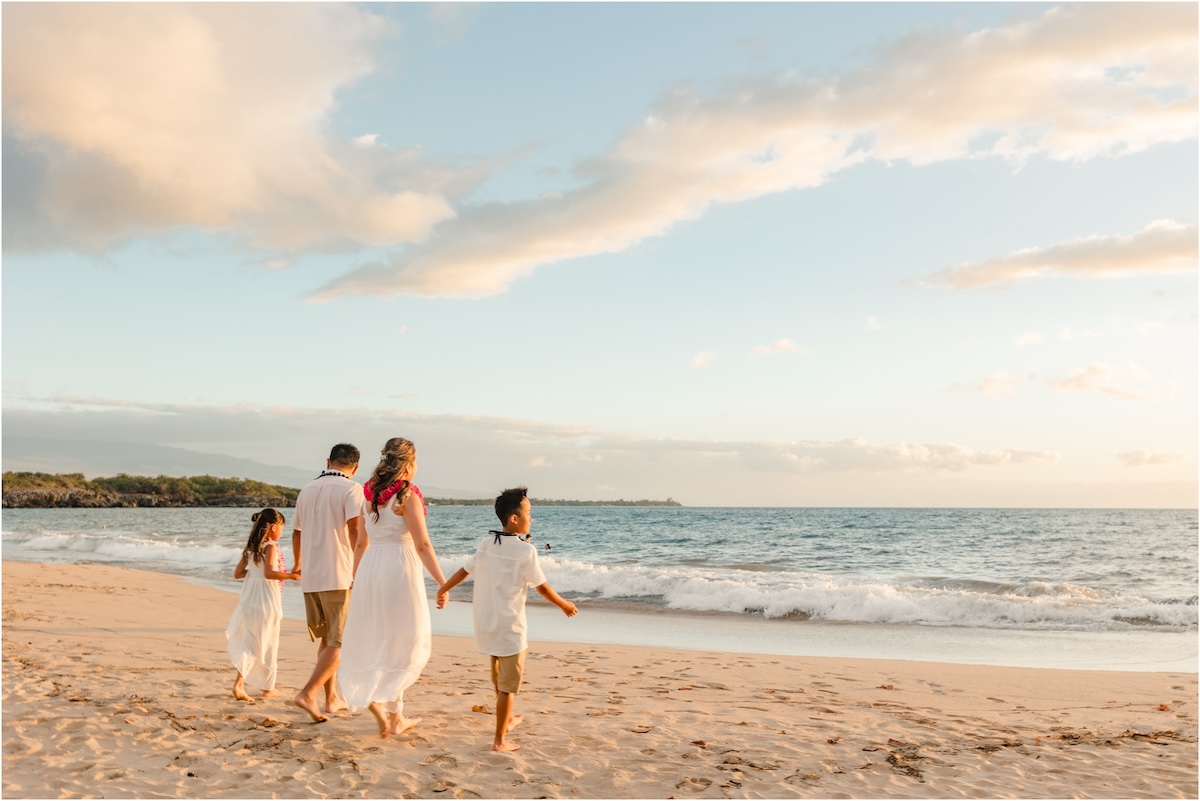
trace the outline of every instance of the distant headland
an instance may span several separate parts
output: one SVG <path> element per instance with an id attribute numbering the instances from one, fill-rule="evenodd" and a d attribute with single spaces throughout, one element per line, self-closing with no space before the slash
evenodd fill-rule
<path id="1" fill-rule="evenodd" d="M 209 507 L 286 508 L 294 506 L 299 489 L 239 478 L 220 478 L 207 475 L 187 477 L 165 476 L 149 477 L 124 474 L 87 480 L 82 473 L 54 474 L 35 472 L 4 472 L 3 477 L 3 508 L 102 508 Z M 534 505 L 551 506 L 608 506 L 679 507 L 680 503 L 670 498 L 664 500 L 596 501 L 531 499 Z M 426 502 L 431 506 L 492 506 L 493 499 L 460 499 L 427 497 Z"/>

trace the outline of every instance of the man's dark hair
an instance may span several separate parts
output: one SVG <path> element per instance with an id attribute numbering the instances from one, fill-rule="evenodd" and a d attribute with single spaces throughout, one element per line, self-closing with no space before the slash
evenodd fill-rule
<path id="1" fill-rule="evenodd" d="M 352 467 L 358 465 L 360 458 L 360 453 L 359 449 L 351 444 L 345 443 L 341 443 L 334 446 L 331 450 L 329 457 L 329 461 L 334 465 L 346 467 Z"/>
<path id="2" fill-rule="evenodd" d="M 505 489 L 495 500 L 495 512 L 502 525 L 507 525 L 509 517 L 520 512 L 522 500 L 527 497 L 527 488 L 522 486 L 517 488 Z"/>

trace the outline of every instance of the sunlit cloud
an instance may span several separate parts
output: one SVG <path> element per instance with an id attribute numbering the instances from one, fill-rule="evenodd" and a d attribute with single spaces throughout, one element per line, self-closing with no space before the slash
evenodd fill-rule
<path id="1" fill-rule="evenodd" d="M 346 4 L 27 3 L 5 7 L 3 33 L 4 210 L 6 251 L 67 247 L 99 251 L 131 238 L 189 227 L 227 234 L 252 247 L 292 252 L 342 244 L 389 246 L 424 239 L 434 224 L 455 216 L 447 197 L 464 175 L 426 163 L 419 150 L 396 151 L 378 145 L 371 134 L 349 142 L 332 137 L 328 124 L 339 91 L 374 71 L 376 55 L 396 33 L 383 17 L 362 6 Z"/>
<path id="2" fill-rule="evenodd" d="M 974 382 L 967 384 L 954 383 L 945 389 L 942 394 L 966 393 L 979 394 L 994 397 L 1005 397 L 1015 395 L 1016 389 L 1029 383 L 1027 376 L 1011 375 L 1003 371 L 983 376 Z"/>
<path id="3" fill-rule="evenodd" d="M 1063 377 L 1051 380 L 1051 387 L 1061 390 L 1093 391 L 1128 399 L 1141 399 L 1145 397 L 1142 393 L 1128 388 L 1119 383 L 1131 379 L 1144 379 L 1144 371 L 1136 366 L 1129 366 L 1123 369 L 1096 362 L 1085 368 L 1077 368 L 1070 371 Z"/>
<path id="4" fill-rule="evenodd" d="M 1137 275 L 1195 272 L 1198 265 L 1197 226 L 1161 219 L 1129 236 L 1092 236 L 1047 247 L 1026 249 L 990 260 L 946 269 L 931 276 L 930 283 L 946 285 L 960 290 L 992 285 L 1005 287 L 1019 281 L 1052 276 L 1072 276 L 1095 279 Z"/>
<path id="5" fill-rule="evenodd" d="M 873 332 L 882 330 L 883 326 L 881 322 L 873 315 L 867 318 L 865 325 L 865 330 Z"/>
<path id="6" fill-rule="evenodd" d="M 1043 339 L 1043 335 L 1038 332 L 1028 332 L 1015 339 L 1013 344 L 1020 346 L 1026 346 L 1040 343 Z"/>
<path id="7" fill-rule="evenodd" d="M 711 351 L 704 351 L 696 354 L 691 361 L 691 368 L 696 369 L 706 366 L 714 356 L 714 352 L 710 350 Z"/>
<path id="8" fill-rule="evenodd" d="M 1180 452 L 1154 452 L 1146 450 L 1134 450 L 1117 454 L 1117 458 L 1123 462 L 1127 468 L 1138 468 L 1185 462 L 1187 458 Z"/>
<path id="9" fill-rule="evenodd" d="M 102 397 L 63 396 L 6 403 L 2 411 L 5 431 L 20 430 L 23 436 L 85 441 L 108 440 L 210 450 L 282 464 L 320 463 L 332 442 L 351 441 L 369 454 L 390 436 L 403 435 L 418 443 L 424 472 L 454 474 L 454 483 L 485 486 L 521 480 L 512 470 L 518 464 L 530 469 L 550 467 L 575 477 L 595 475 L 595 480 L 632 470 L 659 473 L 668 465 L 692 469 L 707 459 L 734 469 L 772 473 L 928 473 L 1056 462 L 1057 452 L 1025 448 L 973 449 L 953 443 L 906 442 L 874 443 L 858 437 L 836 441 L 766 440 L 747 441 L 645 438 L 589 428 L 497 417 L 419 414 L 391 408 L 307 408 L 244 403 L 224 405 L 152 403 Z M 45 401 L 49 408 L 33 409 L 33 400 Z"/>
<path id="10" fill-rule="evenodd" d="M 784 352 L 802 352 L 806 349 L 786 338 L 781 338 L 768 345 L 757 346 L 753 348 L 753 353 L 758 354 L 770 354 Z"/>
<path id="11" fill-rule="evenodd" d="M 661 98 L 641 122 L 626 129 L 611 151 L 577 164 L 575 188 L 535 198 L 459 207 L 455 218 L 438 225 L 427 240 L 332 280 L 311 297 L 325 301 L 350 293 L 482 296 L 500 292 L 538 267 L 582 256 L 616 252 L 702 214 L 714 204 L 739 202 L 776 192 L 817 187 L 837 173 L 871 160 L 926 165 L 948 160 L 1000 157 L 1017 162 L 1036 156 L 1074 161 L 1139 152 L 1156 144 L 1196 138 L 1196 6 L 1189 4 L 1101 4 L 1055 7 L 1027 21 L 968 34 L 947 30 L 920 33 L 889 43 L 874 60 L 852 72 L 819 76 L 771 75 L 754 77 L 710 94 L 683 87 Z M 1176 250 L 1184 234 L 1158 230 L 1136 238 L 1135 246 L 1148 249 L 1151 238 L 1166 238 Z M 1157 269 L 1178 269 L 1174 256 L 1164 256 Z"/>

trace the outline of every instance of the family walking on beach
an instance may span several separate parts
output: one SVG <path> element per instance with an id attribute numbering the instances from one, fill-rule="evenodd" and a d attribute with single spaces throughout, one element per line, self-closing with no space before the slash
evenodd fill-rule
<path id="1" fill-rule="evenodd" d="M 288 573 L 276 543 L 283 529 L 283 515 L 269 508 L 253 516 L 254 525 L 234 576 L 247 579 L 227 631 L 228 649 L 237 674 L 233 695 L 246 701 L 245 683 L 271 694 L 276 680 L 283 580 L 301 580 L 309 635 L 318 643 L 317 662 L 308 681 L 292 701 L 318 723 L 339 710 L 368 708 L 376 720 L 381 738 L 407 731 L 421 721 L 404 715 L 403 693 L 416 682 L 431 654 L 431 621 L 422 568 L 438 583 L 436 606 L 443 609 L 453 588 L 470 576 L 474 580 L 473 611 L 476 647 L 490 658 L 491 681 L 496 693 L 496 726 L 492 751 L 512 751 L 520 747 L 505 737 L 523 718 L 513 712 L 514 697 L 520 690 L 527 647 L 526 596 L 530 586 L 570 617 L 578 608 L 557 594 L 542 573 L 535 548 L 527 542 L 531 523 L 530 503 L 524 487 L 505 490 L 494 501 L 501 529 L 490 531 L 451 579 L 446 580 L 424 523 L 427 512 L 421 492 L 412 482 L 417 469 L 415 446 L 399 436 L 385 442 L 378 465 L 364 486 L 352 480 L 359 463 L 359 450 L 351 444 L 334 445 L 323 472 L 299 492 L 293 523 L 293 570 Z"/>

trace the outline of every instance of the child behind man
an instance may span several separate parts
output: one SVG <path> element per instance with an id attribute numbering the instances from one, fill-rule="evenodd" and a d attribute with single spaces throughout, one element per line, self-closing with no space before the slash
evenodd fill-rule
<path id="1" fill-rule="evenodd" d="M 514 696 L 519 692 L 527 647 L 527 625 L 525 607 L 528 587 L 533 586 L 542 597 L 559 607 L 569 618 L 577 613 L 576 605 L 558 595 L 547 582 L 538 562 L 536 549 L 520 537 L 529 533 L 532 519 L 526 487 L 507 489 L 496 498 L 495 511 L 502 524 L 502 531 L 490 531 L 464 566 L 439 588 L 436 599 L 437 607 L 444 608 L 450 591 L 470 575 L 474 578 L 473 605 L 475 639 L 478 650 L 490 656 L 492 682 L 496 692 L 496 727 L 492 751 L 515 751 L 521 746 L 505 740 L 505 735 L 524 718 L 513 713 Z"/>

